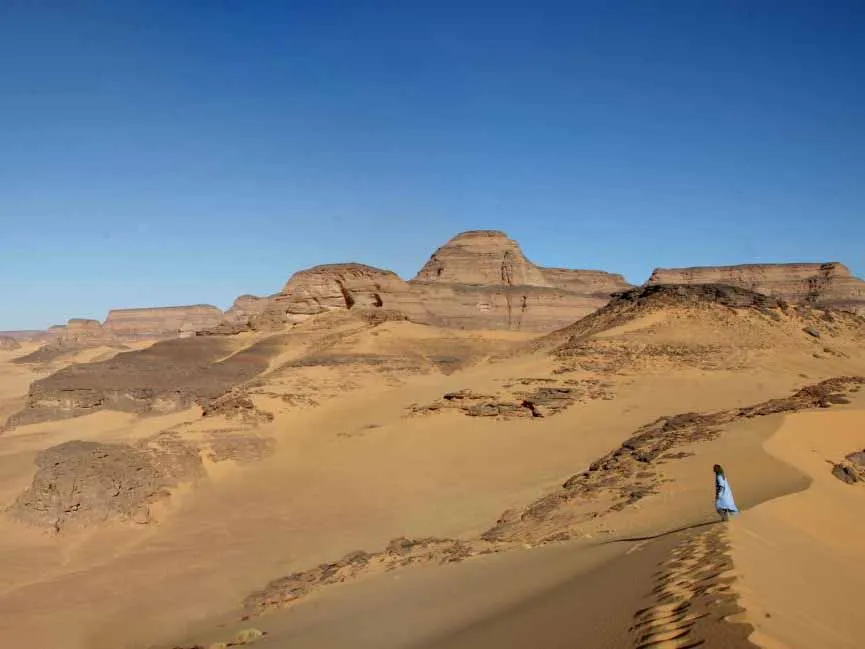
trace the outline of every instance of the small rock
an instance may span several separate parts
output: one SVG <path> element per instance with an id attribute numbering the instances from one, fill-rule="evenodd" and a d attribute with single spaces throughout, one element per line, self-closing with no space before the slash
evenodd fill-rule
<path id="1" fill-rule="evenodd" d="M 821 334 L 818 330 L 813 327 L 809 326 L 803 328 L 803 331 L 808 334 L 816 338 L 820 338 Z"/>
<path id="2" fill-rule="evenodd" d="M 235 637 L 235 644 L 249 644 L 259 639 L 265 635 L 265 633 L 255 628 L 241 630 Z"/>
<path id="3" fill-rule="evenodd" d="M 852 467 L 841 464 L 834 464 L 831 474 L 846 484 L 854 484 L 860 480 L 856 472 Z"/>

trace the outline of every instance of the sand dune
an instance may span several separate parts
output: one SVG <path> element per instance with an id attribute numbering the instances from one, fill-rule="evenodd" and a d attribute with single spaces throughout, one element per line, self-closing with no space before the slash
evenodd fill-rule
<path id="1" fill-rule="evenodd" d="M 7 507 L 31 484 L 39 452 L 71 439 L 136 447 L 165 438 L 200 456 L 202 476 L 155 493 L 146 519 L 116 517 L 101 523 L 40 529 L 9 514 L 0 519 L 0 622 L 6 641 L 33 649 L 140 649 L 226 641 L 252 625 L 268 633 L 255 644 L 265 647 L 367 646 L 372 647 L 526 646 L 532 637 L 548 646 L 738 646 L 756 621 L 730 622 L 738 589 L 749 584 L 749 571 L 735 564 L 740 540 L 712 525 L 711 464 L 728 464 L 740 503 L 757 513 L 809 485 L 801 469 L 762 445 L 783 422 L 783 409 L 830 406 L 846 417 L 843 396 L 856 382 L 843 380 L 790 396 L 825 379 L 865 373 L 862 321 L 810 310 L 705 303 L 702 294 L 687 293 L 621 302 L 566 331 L 539 338 L 512 332 L 461 332 L 402 321 L 370 321 L 346 312 L 326 314 L 275 334 L 245 333 L 221 342 L 194 342 L 219 354 L 172 376 L 171 391 L 187 390 L 217 363 L 243 363 L 242 379 L 220 373 L 222 396 L 177 401 L 175 409 L 114 412 L 102 403 L 95 413 L 54 420 L 50 407 L 41 421 L 19 426 L 0 437 L 0 501 Z M 0 361 L 4 413 L 20 408 L 37 370 Z M 69 373 L 90 390 L 89 375 L 112 387 L 102 368 L 125 368 L 124 359 L 105 365 L 95 351 Z M 190 343 L 175 341 L 135 358 L 146 368 L 149 394 L 166 384 L 152 358 Z M 292 595 L 292 574 L 322 582 Z M 128 390 L 139 389 L 135 374 L 123 374 Z M 341 557 L 360 550 L 363 558 L 341 563 Z M 572 602 L 595 598 L 576 613 Z M 726 597 L 724 606 L 712 607 L 713 596 Z M 820 326 L 819 337 L 802 330 Z"/>
<path id="2" fill-rule="evenodd" d="M 789 416 L 779 430 L 765 445 L 767 451 L 807 475 L 811 482 L 806 490 L 780 497 L 746 512 L 730 528 L 734 559 L 738 576 L 736 587 L 741 592 L 745 619 L 757 628 L 751 640 L 765 649 L 802 649 L 819 647 L 860 648 L 865 642 L 865 630 L 862 625 L 862 594 L 865 590 L 865 529 L 862 514 L 865 509 L 865 483 L 847 485 L 831 474 L 832 462 L 838 462 L 851 452 L 865 449 L 865 409 L 850 411 L 801 413 Z M 860 406 L 865 408 L 865 401 L 859 399 Z"/>

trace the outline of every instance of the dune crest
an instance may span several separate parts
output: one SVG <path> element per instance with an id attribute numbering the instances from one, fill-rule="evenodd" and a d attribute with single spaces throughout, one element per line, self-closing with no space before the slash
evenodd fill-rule
<path id="1" fill-rule="evenodd" d="M 852 649 L 862 647 L 861 593 L 865 591 L 865 542 L 865 526 L 861 514 L 865 509 L 865 483 L 846 483 L 832 474 L 833 465 L 852 452 L 865 449 L 865 410 L 799 413 L 787 417 L 782 426 L 764 445 L 767 451 L 807 475 L 812 482 L 806 490 L 770 501 L 742 514 L 730 528 L 732 554 L 739 577 L 735 583 L 744 607 L 744 618 L 757 629 L 750 639 L 765 649 L 810 649 L 814 647 Z"/>

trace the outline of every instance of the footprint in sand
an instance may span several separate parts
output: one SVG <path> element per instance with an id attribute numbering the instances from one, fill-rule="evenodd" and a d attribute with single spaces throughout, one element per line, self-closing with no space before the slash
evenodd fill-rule
<path id="1" fill-rule="evenodd" d="M 734 580 L 729 544 L 724 527 L 720 527 L 691 536 L 678 545 L 660 565 L 654 576 L 653 586 L 648 595 L 651 605 L 635 612 L 631 630 L 635 649 L 688 649 L 705 646 L 706 641 L 699 632 L 700 622 L 721 621 L 737 610 L 735 597 L 730 588 Z"/>

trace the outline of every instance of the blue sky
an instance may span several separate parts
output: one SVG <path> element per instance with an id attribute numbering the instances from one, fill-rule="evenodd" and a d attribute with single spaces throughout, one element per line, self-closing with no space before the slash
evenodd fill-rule
<path id="1" fill-rule="evenodd" d="M 298 269 L 325 262 L 362 261 L 412 276 L 434 249 L 460 230 L 502 228 L 521 243 L 529 258 L 544 265 L 611 270 L 642 283 L 654 267 L 760 262 L 840 260 L 865 276 L 865 5 L 860 2 L 688 1 L 529 3 L 504 5 L 437 2 L 187 2 L 171 0 L 41 3 L 11 0 L 0 7 L 0 329 L 42 327 L 74 317 L 103 318 L 108 308 L 204 302 L 226 308 L 238 293 L 272 294 Z"/>

